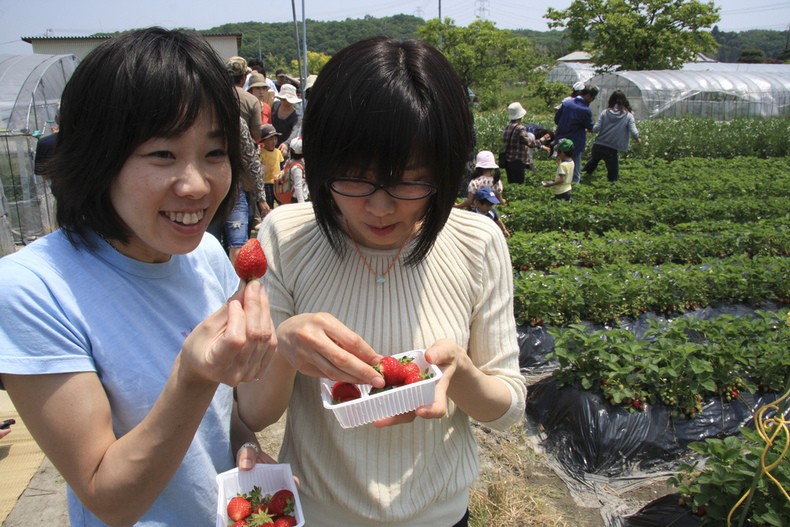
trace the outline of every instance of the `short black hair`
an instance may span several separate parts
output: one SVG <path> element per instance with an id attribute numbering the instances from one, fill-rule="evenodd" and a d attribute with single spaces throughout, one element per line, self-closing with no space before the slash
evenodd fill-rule
<path id="1" fill-rule="evenodd" d="M 375 37 L 354 43 L 338 52 L 322 69 L 312 89 L 303 122 L 303 136 L 307 183 L 318 223 L 337 253 L 345 251 L 345 228 L 329 187 L 331 179 L 361 172 L 375 166 L 377 181 L 385 185 L 400 181 L 409 162 L 417 160 L 428 169 L 438 190 L 431 196 L 414 247 L 405 260 L 407 264 L 416 264 L 425 258 L 449 217 L 472 150 L 472 120 L 463 83 L 445 57 L 435 48 L 426 42 L 414 39 L 403 40 L 389 37 Z"/>
<path id="2" fill-rule="evenodd" d="M 224 64 L 212 47 L 200 35 L 149 27 L 106 40 L 87 55 L 75 70 L 63 91 L 61 102 L 61 119 L 58 144 L 46 174 L 51 181 L 53 194 L 57 202 L 57 220 L 74 244 L 76 235 L 88 242 L 88 230 L 93 230 L 103 237 L 126 243 L 132 234 L 114 209 L 110 197 L 110 189 L 125 162 L 136 148 L 153 137 L 174 137 L 188 130 L 203 112 L 209 111 L 223 133 L 232 169 L 231 189 L 216 214 L 223 214 L 235 195 L 241 166 L 239 112 L 238 100 L 230 84 Z"/>

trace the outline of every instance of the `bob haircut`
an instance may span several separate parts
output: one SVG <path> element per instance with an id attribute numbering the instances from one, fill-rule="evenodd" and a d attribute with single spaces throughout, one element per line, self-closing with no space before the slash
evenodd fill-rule
<path id="1" fill-rule="evenodd" d="M 240 172 L 240 117 L 238 103 L 223 63 L 210 45 L 201 36 L 155 28 L 134 31 L 106 41 L 89 53 L 76 69 L 63 91 L 58 145 L 45 171 L 57 203 L 57 219 L 73 244 L 78 236 L 87 242 L 87 232 L 92 229 L 104 238 L 128 242 L 131 233 L 114 209 L 110 197 L 110 189 L 125 162 L 137 147 L 153 137 L 174 137 L 186 131 L 194 124 L 201 112 L 211 112 L 218 128 L 222 130 L 232 170 L 231 190 L 220 205 L 217 214 L 223 214 L 235 196 Z"/>
<path id="2" fill-rule="evenodd" d="M 325 65 L 312 88 L 303 123 L 303 140 L 307 182 L 318 224 L 337 254 L 342 254 L 347 247 L 345 240 L 347 233 L 329 185 L 334 178 L 359 176 L 366 170 L 373 169 L 379 184 L 390 185 L 401 180 L 408 166 L 417 165 L 427 168 L 438 191 L 430 196 L 420 229 L 415 238 L 415 244 L 405 261 L 409 265 L 417 264 L 425 258 L 449 217 L 472 150 L 472 122 L 465 89 L 453 68 L 441 53 L 425 41 L 376 37 L 360 41 L 341 50 Z"/>

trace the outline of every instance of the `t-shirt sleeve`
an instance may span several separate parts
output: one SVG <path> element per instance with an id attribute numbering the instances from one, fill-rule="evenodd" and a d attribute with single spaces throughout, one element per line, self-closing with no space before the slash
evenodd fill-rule
<path id="1" fill-rule="evenodd" d="M 81 321 L 66 300 L 57 297 L 50 286 L 31 270 L 13 261 L 0 266 L 4 293 L 0 297 L 0 372 L 15 374 L 38 374 L 86 371 L 96 371 L 96 367 L 90 352 L 90 344 L 85 337 Z"/>

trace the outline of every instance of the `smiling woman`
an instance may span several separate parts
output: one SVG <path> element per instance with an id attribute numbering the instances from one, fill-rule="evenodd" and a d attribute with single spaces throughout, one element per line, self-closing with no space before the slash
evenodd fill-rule
<path id="1" fill-rule="evenodd" d="M 0 261 L 0 380 L 37 443 L 67 481 L 71 525 L 185 525 L 205 527 L 215 525 L 216 474 L 233 468 L 235 447 L 255 437 L 234 417 L 232 387 L 262 376 L 275 344 L 265 294 L 257 280 L 241 286 L 226 254 L 213 236 L 204 233 L 211 217 L 228 203 L 229 189 L 235 189 L 240 155 L 238 107 L 222 63 L 202 37 L 156 28 L 131 32 L 104 42 L 81 62 L 63 93 L 58 147 L 44 171 L 51 180 L 60 229 Z"/>

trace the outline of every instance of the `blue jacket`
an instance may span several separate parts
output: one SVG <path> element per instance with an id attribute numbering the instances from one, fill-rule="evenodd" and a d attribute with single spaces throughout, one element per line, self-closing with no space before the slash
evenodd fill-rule
<path id="1" fill-rule="evenodd" d="M 554 122 L 557 126 L 556 131 L 556 140 L 567 138 L 571 139 L 574 144 L 574 155 L 584 151 L 586 144 L 586 131 L 593 131 L 592 113 L 586 100 L 580 96 L 576 96 L 578 97 L 565 99 L 562 104 L 555 114 Z"/>

